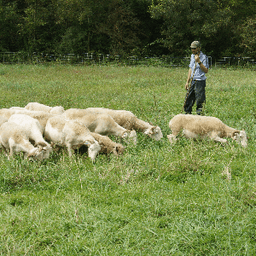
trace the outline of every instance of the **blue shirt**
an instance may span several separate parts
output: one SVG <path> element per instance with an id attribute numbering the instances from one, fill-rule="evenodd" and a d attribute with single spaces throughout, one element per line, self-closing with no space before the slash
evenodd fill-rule
<path id="1" fill-rule="evenodd" d="M 195 67 L 195 56 L 193 53 L 191 56 L 189 67 L 190 68 L 192 69 L 191 78 L 193 77 L 193 80 L 206 80 L 206 78 L 205 74 L 201 69 L 198 63 L 196 63 L 196 70 Z M 201 51 L 199 57 L 202 63 L 207 69 L 209 68 L 208 57 L 204 54 Z M 195 70 L 195 75 L 194 72 L 194 68 Z M 193 76 L 194 73 L 194 78 Z"/>

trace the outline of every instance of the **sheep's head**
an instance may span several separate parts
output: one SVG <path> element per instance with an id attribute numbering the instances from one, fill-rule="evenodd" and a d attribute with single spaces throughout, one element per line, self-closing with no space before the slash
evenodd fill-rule
<path id="1" fill-rule="evenodd" d="M 41 146 L 37 147 L 36 147 L 29 152 L 26 156 L 26 158 L 28 158 L 30 160 L 37 160 L 42 161 L 44 159 L 44 155 L 43 150 Z"/>
<path id="2" fill-rule="evenodd" d="M 28 158 L 30 160 L 35 160 L 39 152 L 39 148 L 36 147 L 31 150 L 30 151 L 27 155 L 26 153 L 25 155 L 26 160 Z"/>
<path id="3" fill-rule="evenodd" d="M 49 158 L 50 154 L 53 150 L 51 146 L 49 144 L 45 146 L 38 145 L 40 146 L 34 148 L 33 152 L 31 152 L 30 151 L 29 156 L 34 158 L 35 159 L 42 161 L 44 159 L 45 159 Z"/>
<path id="4" fill-rule="evenodd" d="M 157 141 L 161 139 L 162 137 L 163 139 L 163 135 L 160 127 L 156 126 L 153 126 L 151 127 L 144 132 L 146 134 L 151 138 L 156 140 Z"/>
<path id="5" fill-rule="evenodd" d="M 43 158 L 44 159 L 45 159 L 49 158 L 50 154 L 51 152 L 52 154 L 53 148 L 52 150 L 52 146 L 48 145 L 42 148 Z"/>
<path id="6" fill-rule="evenodd" d="M 170 143 L 172 144 L 176 142 L 177 140 L 176 136 L 172 134 L 168 135 L 167 136 L 167 137 Z"/>
<path id="7" fill-rule="evenodd" d="M 114 155 L 118 156 L 119 155 L 123 154 L 123 153 L 125 149 L 125 148 L 122 144 L 118 143 L 117 142 L 113 148 L 113 151 L 112 151 Z"/>
<path id="8" fill-rule="evenodd" d="M 90 144 L 90 146 L 88 148 L 88 156 L 93 160 L 91 161 L 95 162 L 95 159 L 97 155 L 101 149 L 101 147 L 97 141 L 93 142 L 95 143 Z"/>
<path id="9" fill-rule="evenodd" d="M 247 136 L 245 131 L 243 129 L 242 131 L 236 132 L 234 134 L 233 139 L 237 141 L 239 143 L 244 147 L 247 147 Z"/>

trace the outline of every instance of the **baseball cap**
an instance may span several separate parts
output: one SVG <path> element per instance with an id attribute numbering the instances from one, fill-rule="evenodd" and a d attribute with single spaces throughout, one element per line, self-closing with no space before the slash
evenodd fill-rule
<path id="1" fill-rule="evenodd" d="M 200 42 L 198 41 L 193 41 L 191 44 L 190 48 L 200 48 L 201 46 Z"/>

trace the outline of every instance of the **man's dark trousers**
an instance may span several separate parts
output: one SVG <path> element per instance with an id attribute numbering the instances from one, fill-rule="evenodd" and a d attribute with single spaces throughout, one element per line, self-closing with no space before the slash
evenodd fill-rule
<path id="1" fill-rule="evenodd" d="M 185 113 L 187 114 L 191 114 L 192 112 L 192 108 L 195 102 L 196 102 L 196 111 L 198 115 L 200 115 L 202 111 L 203 107 L 203 105 L 206 101 L 205 90 L 206 85 L 206 81 L 204 80 L 194 80 L 196 81 L 192 81 L 190 88 L 186 95 L 186 101 L 184 107 Z"/>

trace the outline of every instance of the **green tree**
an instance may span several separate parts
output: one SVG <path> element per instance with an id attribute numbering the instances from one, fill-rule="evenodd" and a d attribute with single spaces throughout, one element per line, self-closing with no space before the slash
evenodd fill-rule
<path id="1" fill-rule="evenodd" d="M 105 10 L 107 16 L 103 17 L 98 25 L 98 28 L 101 33 L 105 35 L 109 38 L 109 52 L 113 54 L 121 54 L 132 53 L 133 51 L 141 46 L 141 43 L 138 36 L 140 33 L 140 22 L 138 18 L 136 18 L 131 6 L 123 1 L 117 0 L 113 0 L 107 4 Z"/>
<path id="2" fill-rule="evenodd" d="M 21 20 L 21 16 L 19 13 L 18 7 L 18 3 L 15 1 L 5 1 L 1 0 L 0 3 L 0 31 L 1 29 L 0 38 L 0 51 L 18 51 L 22 45 L 22 41 L 19 34 L 19 29 L 18 25 L 20 20 Z"/>
<path id="3" fill-rule="evenodd" d="M 173 55 L 182 55 L 186 54 L 186 50 L 191 41 L 196 40 L 202 41 L 207 53 L 215 57 L 223 55 L 232 55 L 241 54 L 243 50 L 241 43 L 240 25 L 244 23 L 244 29 L 248 24 L 243 22 L 254 15 L 255 15 L 256 4 L 256 0 L 226 0 L 222 1 L 216 0 L 200 0 L 196 1 L 192 0 L 154 0 L 150 7 L 150 11 L 152 18 L 157 19 L 161 18 L 164 22 L 161 31 L 162 37 L 160 40 L 164 46 L 168 48 Z"/>
<path id="4" fill-rule="evenodd" d="M 56 22 L 62 26 L 62 35 L 59 47 L 60 51 L 77 53 L 90 52 L 102 52 L 116 54 L 124 54 L 142 46 L 138 35 L 141 33 L 139 20 L 136 16 L 130 2 L 126 2 L 121 0 L 96 0 L 92 1 L 70 0 L 57 0 L 56 17 Z"/>
<path id="5" fill-rule="evenodd" d="M 211 54 L 216 56 L 220 54 L 230 45 L 233 38 L 230 28 L 232 19 L 232 12 L 230 8 L 222 2 L 218 1 L 210 1 L 200 0 L 196 1 L 190 0 L 155 0 L 149 9 L 153 19 L 163 19 L 164 22 L 161 30 L 162 36 L 161 41 L 165 47 L 167 47 L 172 54 L 181 56 L 187 54 L 188 47 L 193 40 L 199 40 L 203 42 L 203 45 L 207 52 L 207 54 Z"/>
<path id="6" fill-rule="evenodd" d="M 54 6 L 52 2 L 55 2 L 51 0 L 24 0 L 23 8 L 19 10 L 22 14 L 22 19 L 19 24 L 19 30 L 22 38 L 23 38 L 25 50 L 28 52 L 43 51 L 51 51 L 53 42 L 55 38 L 56 33 L 56 29 L 54 21 Z"/>
<path id="7" fill-rule="evenodd" d="M 245 56 L 250 56 L 254 58 L 256 58 L 256 16 L 252 17 L 250 17 L 245 20 L 244 23 L 239 26 L 238 31 L 240 33 L 241 39 L 240 43 L 241 47 L 245 50 L 243 52 Z"/>

